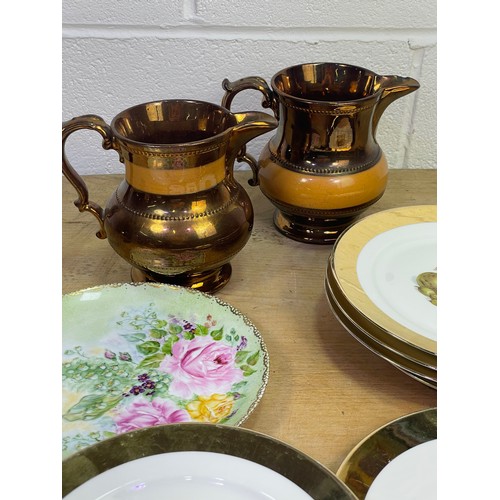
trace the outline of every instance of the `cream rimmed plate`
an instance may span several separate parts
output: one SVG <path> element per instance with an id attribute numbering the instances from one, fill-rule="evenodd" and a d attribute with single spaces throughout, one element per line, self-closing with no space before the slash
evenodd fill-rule
<path id="1" fill-rule="evenodd" d="M 62 483 L 63 497 L 73 500 L 84 498 L 173 498 L 202 498 L 211 499 L 236 498 L 261 500 L 305 500 L 309 499 L 356 500 L 355 496 L 336 475 L 311 457 L 285 443 L 266 435 L 239 427 L 191 422 L 150 427 L 118 435 L 88 447 L 62 461 Z M 110 496 L 111 491 L 117 496 Z"/>
<path id="2" fill-rule="evenodd" d="M 404 373 L 427 386 L 437 389 L 437 374 L 436 370 L 416 362 L 402 355 L 398 351 L 391 348 L 379 341 L 364 330 L 356 323 L 351 319 L 337 299 L 328 281 L 325 281 L 325 287 L 326 295 L 333 313 L 345 329 L 357 340 L 371 351 L 390 363 Z"/>
<path id="3" fill-rule="evenodd" d="M 343 293 L 355 308 L 381 328 L 402 341 L 419 349 L 435 355 L 437 351 L 436 318 L 437 307 L 431 300 L 429 287 L 423 287 L 418 279 L 424 273 L 437 273 L 436 250 L 437 246 L 436 229 L 437 214 L 435 205 L 422 205 L 385 210 L 366 217 L 353 225 L 340 236 L 333 250 L 331 261 Z"/>
<path id="4" fill-rule="evenodd" d="M 437 273 L 437 224 L 433 222 L 422 222 L 397 227 L 379 234 L 373 238 L 363 247 L 358 256 L 357 267 L 357 275 L 362 287 L 366 294 L 378 308 L 407 328 L 412 330 L 429 339 L 437 340 L 436 324 L 437 320 L 436 307 L 419 289 L 416 278 L 425 271 Z"/>
<path id="5" fill-rule="evenodd" d="M 376 479 L 392 461 L 403 455 L 407 451 L 422 444 L 437 440 L 437 408 L 432 408 L 409 414 L 394 420 L 376 430 L 365 438 L 357 445 L 353 449 L 343 461 L 336 474 L 353 492 L 359 500 L 369 499 L 368 492 L 374 484 L 373 497 L 386 487 L 387 483 L 394 480 L 393 471 L 388 469 L 380 479 L 379 485 L 375 485 Z M 401 457 L 400 466 L 410 464 L 415 455 L 411 456 Z M 434 452 L 432 448 L 422 448 L 415 453 L 419 456 Z M 421 486 L 432 488 L 436 477 L 428 476 L 429 483 Z M 432 455 L 431 460 L 436 458 Z"/>
<path id="6" fill-rule="evenodd" d="M 410 361 L 433 371 L 435 376 L 437 369 L 437 356 L 420 349 L 398 338 L 381 328 L 375 323 L 355 309 L 342 292 L 340 285 L 331 265 L 326 269 L 325 284 L 330 295 L 342 310 L 344 316 L 348 317 L 350 321 L 356 325 L 356 328 L 361 330 L 375 342 L 390 351 Z"/>
<path id="7" fill-rule="evenodd" d="M 255 326 L 235 308 L 215 297 L 187 288 L 147 283 L 100 286 L 64 295 L 62 312 L 63 442 L 63 458 L 92 444 L 122 433 L 145 427 L 182 422 L 203 422 L 239 425 L 248 417 L 263 395 L 269 375 L 269 357 L 264 341 Z"/>

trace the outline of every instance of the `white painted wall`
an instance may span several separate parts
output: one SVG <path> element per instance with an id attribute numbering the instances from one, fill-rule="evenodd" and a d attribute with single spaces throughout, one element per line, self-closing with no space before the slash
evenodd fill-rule
<path id="1" fill-rule="evenodd" d="M 62 101 L 63 121 L 84 114 L 98 114 L 109 123 L 116 114 L 130 106 L 151 100 L 180 98 L 205 100 L 220 104 L 223 94 L 221 83 L 224 78 L 231 80 L 257 75 L 268 80 L 279 70 L 291 65 L 309 62 L 339 62 L 363 66 L 378 73 L 414 77 L 422 84 L 419 90 L 394 102 L 385 112 L 378 127 L 377 139 L 387 157 L 391 168 L 437 168 L 437 93 L 436 0 L 376 0 L 329 0 L 304 2 L 293 0 L 62 0 Z M 124 172 L 116 152 L 102 150 L 100 134 L 90 131 L 73 133 L 67 143 L 67 154 L 74 167 L 82 174 Z M 261 110 L 261 93 L 247 90 L 236 97 L 231 107 L 235 110 Z M 257 157 L 273 131 L 250 142 L 246 150 Z M 245 163 L 235 168 L 248 168 Z"/>

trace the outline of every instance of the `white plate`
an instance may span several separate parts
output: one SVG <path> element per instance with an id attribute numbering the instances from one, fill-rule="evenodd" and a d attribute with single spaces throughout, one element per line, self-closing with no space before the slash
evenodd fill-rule
<path id="1" fill-rule="evenodd" d="M 371 214 L 354 224 L 341 235 L 334 246 L 330 259 L 332 270 L 337 278 L 343 294 L 353 307 L 377 326 L 380 330 L 393 337 L 398 344 L 402 342 L 407 344 L 411 350 L 417 349 L 436 357 L 437 351 L 436 328 L 435 321 L 437 306 L 437 285 L 429 283 L 426 290 L 417 284 L 418 274 L 425 273 L 437 273 L 436 250 L 436 235 L 432 233 L 437 225 L 437 207 L 433 205 L 417 205 L 419 206 L 400 207 Z M 424 312 L 425 320 L 413 312 L 412 305 L 415 301 Z M 423 248 L 418 231 L 426 232 L 426 241 Z M 420 226 L 427 229 L 414 229 L 410 226 Z M 410 306 L 405 305 L 410 294 Z M 361 265 L 358 261 L 363 252 Z M 401 231 L 392 231 L 404 227 Z M 402 289 L 406 295 L 402 296 Z"/>
<path id="2" fill-rule="evenodd" d="M 414 448 L 437 439 L 437 408 L 430 408 L 415 412 L 396 419 L 377 429 L 366 437 L 355 446 L 344 460 L 337 471 L 337 477 L 350 488 L 359 500 L 366 500 L 368 492 L 384 469 L 387 480 L 391 480 L 392 473 L 389 465 L 394 462 L 397 466 L 399 457 Z M 412 460 L 412 454 L 408 454 L 400 463 L 404 465 L 407 459 Z M 424 447 L 415 453 L 429 453 L 429 448 Z M 429 482 L 436 471 L 436 466 L 429 472 Z M 414 470 L 410 475 L 417 475 L 425 471 Z M 429 460 L 436 465 L 435 457 L 429 456 Z M 381 479 L 381 488 L 386 483 L 386 479 Z M 374 488 L 370 494 L 375 495 L 378 491 Z M 392 497 L 382 497 L 386 500 L 392 500 Z M 408 497 L 402 497 L 397 500 L 404 500 Z M 420 498 L 415 496 L 414 500 Z M 398 477 L 392 479 L 399 480 Z M 433 464 L 429 463 L 430 468 Z"/>
<path id="3" fill-rule="evenodd" d="M 334 473 L 306 454 L 272 437 L 247 429 L 226 425 L 189 422 L 154 426 L 120 434 L 87 447 L 63 460 L 62 465 L 62 494 L 73 500 L 77 498 L 68 494 L 101 475 L 108 482 L 103 485 L 112 489 L 104 473 L 116 468 L 120 474 L 114 483 L 115 491 L 133 483 L 141 492 L 147 488 L 156 492 L 168 483 L 169 497 L 156 495 L 152 498 L 182 499 L 186 487 L 191 498 L 217 498 L 284 499 L 310 500 L 310 496 L 316 499 L 356 500 L 354 494 Z M 138 462 L 144 463 L 143 476 L 135 473 Z M 184 455 L 191 458 L 184 462 L 180 458 L 184 452 L 199 452 Z M 197 495 L 196 486 L 203 486 L 203 495 Z M 137 462 L 129 468 L 120 467 L 133 461 Z M 177 496 L 170 491 L 171 486 L 181 493 Z M 149 462 L 142 460 L 146 457 L 158 457 Z M 137 493 L 139 500 L 144 500 L 144 493 Z M 84 498 L 97 498 L 89 495 Z M 188 484 L 184 484 L 189 475 Z"/>
<path id="4" fill-rule="evenodd" d="M 358 278 L 365 293 L 383 312 L 406 327 L 432 340 L 437 340 L 437 307 L 424 295 L 418 290 L 417 276 L 424 272 L 437 272 L 437 223 L 425 222 L 398 227 L 384 232 L 371 239 L 362 249 L 358 256 L 357 267 Z"/>
<path id="5" fill-rule="evenodd" d="M 409 449 L 390 462 L 377 476 L 367 492 L 366 500 L 435 500 L 437 496 L 437 440 L 435 439 Z"/>
<path id="6" fill-rule="evenodd" d="M 157 500 L 161 498 L 180 500 L 191 500 L 195 498 L 207 500 L 279 500 L 308 500 L 312 498 L 290 480 L 272 470 L 261 465 L 242 458 L 211 452 L 188 451 L 157 454 L 128 462 L 108 470 L 84 483 L 65 497 L 68 500 L 117 499 Z"/>

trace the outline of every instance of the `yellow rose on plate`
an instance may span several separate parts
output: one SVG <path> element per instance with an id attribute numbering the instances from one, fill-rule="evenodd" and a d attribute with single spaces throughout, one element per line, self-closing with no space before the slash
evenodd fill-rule
<path id="1" fill-rule="evenodd" d="M 195 400 L 189 403 L 186 408 L 191 417 L 195 420 L 203 422 L 217 423 L 224 418 L 230 415 L 233 407 L 234 400 L 233 396 L 225 394 L 213 394 L 209 396 L 200 396 Z"/>

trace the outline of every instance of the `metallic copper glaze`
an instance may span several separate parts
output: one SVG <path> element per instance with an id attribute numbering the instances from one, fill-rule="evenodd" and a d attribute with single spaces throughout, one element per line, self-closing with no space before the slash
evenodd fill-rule
<path id="1" fill-rule="evenodd" d="M 377 126 L 384 111 L 393 101 L 418 89 L 420 84 L 412 78 L 396 76 L 382 76 L 361 67 L 334 63 L 313 63 L 294 66 L 279 71 L 271 78 L 271 87 L 260 77 L 250 77 L 231 82 L 225 79 L 222 86 L 226 91 L 221 104 L 229 109 L 235 95 L 245 89 L 259 90 L 264 96 L 262 103 L 263 107 L 272 109 L 279 123 L 275 134 L 263 149 L 258 161 L 242 151 L 240 157 L 249 163 L 254 173 L 253 185 L 259 184 L 262 191 L 277 208 L 274 219 L 277 229 L 290 238 L 303 242 L 331 244 L 354 219 L 383 195 L 387 183 L 388 167 L 386 159 L 376 139 Z"/>
<path id="2" fill-rule="evenodd" d="M 232 113 L 217 105 L 200 101 L 182 100 L 169 100 L 140 104 L 117 114 L 109 127 L 100 116 L 84 115 L 64 122 L 62 128 L 62 172 L 79 193 L 75 204 L 80 211 L 88 211 L 97 218 L 100 228 L 96 235 L 100 238 L 107 238 L 113 249 L 132 266 L 132 281 L 154 281 L 192 287 L 208 292 L 214 292 L 226 284 L 231 274 L 230 259 L 244 247 L 250 236 L 253 224 L 253 208 L 246 192 L 233 178 L 233 165 L 238 153 L 250 139 L 274 129 L 277 125 L 275 118 L 263 112 Z M 90 200 L 87 186 L 66 158 L 65 143 L 70 134 L 81 129 L 90 129 L 99 132 L 103 138 L 102 148 L 116 150 L 125 166 L 125 177 L 110 198 L 105 208 Z"/>

